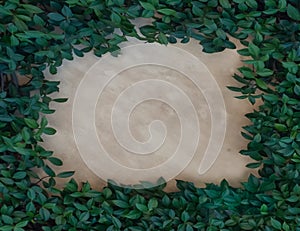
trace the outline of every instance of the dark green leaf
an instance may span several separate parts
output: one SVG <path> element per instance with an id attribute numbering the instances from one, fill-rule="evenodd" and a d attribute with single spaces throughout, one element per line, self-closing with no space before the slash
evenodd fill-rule
<path id="1" fill-rule="evenodd" d="M 63 164 L 63 162 L 59 159 L 55 157 L 49 157 L 48 159 L 53 165 L 58 166 L 62 166 Z"/>
<path id="2" fill-rule="evenodd" d="M 140 1 L 141 6 L 146 10 L 154 11 L 155 9 L 155 8 L 151 3 L 145 2 Z"/>
<path id="3" fill-rule="evenodd" d="M 56 131 L 55 129 L 50 127 L 47 127 L 43 129 L 43 133 L 47 134 L 48 135 L 53 135 L 57 132 Z"/>
<path id="4" fill-rule="evenodd" d="M 160 13 L 161 13 L 168 16 L 175 15 L 176 13 L 176 11 L 175 10 L 164 8 L 166 9 L 160 9 L 156 11 Z"/>
<path id="5" fill-rule="evenodd" d="M 280 222 L 274 218 L 271 218 L 271 222 L 272 226 L 273 227 L 278 230 L 281 230 L 282 227 Z"/>
<path id="6" fill-rule="evenodd" d="M 20 172 L 16 172 L 13 176 L 13 178 L 18 180 L 23 179 L 27 176 L 27 173 L 23 171 L 18 171 Z"/>
<path id="7" fill-rule="evenodd" d="M 67 178 L 73 176 L 75 172 L 73 171 L 64 171 L 66 172 L 62 172 L 58 174 L 57 175 L 58 178 Z"/>
<path id="8" fill-rule="evenodd" d="M 290 4 L 288 4 L 287 9 L 287 13 L 289 17 L 297 21 L 300 21 L 300 14 L 299 9 L 296 8 Z"/>
<path id="9" fill-rule="evenodd" d="M 220 3 L 222 7 L 226 8 L 230 8 L 231 6 L 229 1 L 227 0 L 219 0 Z"/>
<path id="10" fill-rule="evenodd" d="M 148 211 L 148 207 L 147 206 L 143 204 L 138 203 L 134 206 L 136 206 L 136 208 L 142 212 L 147 212 Z"/>
<path id="11" fill-rule="evenodd" d="M 139 217 L 143 214 L 139 211 L 137 210 L 133 210 L 131 211 L 125 215 L 123 216 L 126 218 L 135 220 L 139 218 L 141 218 Z"/>
<path id="12" fill-rule="evenodd" d="M 24 118 L 24 122 L 25 122 L 27 126 L 33 129 L 35 129 L 39 127 L 39 126 L 36 120 L 29 118 Z"/>
<path id="13" fill-rule="evenodd" d="M 128 203 L 126 201 L 118 200 L 112 200 L 112 203 L 117 206 L 121 208 L 129 208 L 130 207 Z"/>
<path id="14" fill-rule="evenodd" d="M 258 87 L 265 90 L 269 88 L 268 87 L 267 85 L 264 81 L 260 79 L 256 79 L 256 83 Z"/>
<path id="15" fill-rule="evenodd" d="M 148 203 L 148 207 L 150 211 L 151 210 L 155 208 L 157 208 L 158 204 L 158 203 L 157 199 L 153 198 L 151 198 Z"/>
<path id="16" fill-rule="evenodd" d="M 53 20 L 54 21 L 60 22 L 66 19 L 65 18 L 63 15 L 62 15 L 58 13 L 49 13 L 48 15 L 49 19 Z"/>
<path id="17" fill-rule="evenodd" d="M 112 22 L 117 23 L 115 24 L 120 24 L 121 22 L 121 18 L 117 13 L 113 12 L 111 14 L 111 18 Z"/>

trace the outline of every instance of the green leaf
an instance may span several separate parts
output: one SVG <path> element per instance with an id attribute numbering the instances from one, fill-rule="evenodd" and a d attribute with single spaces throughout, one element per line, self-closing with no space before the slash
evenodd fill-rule
<path id="1" fill-rule="evenodd" d="M 22 7 L 28 11 L 28 12 L 33 13 L 40 14 L 38 13 L 43 13 L 44 11 L 40 8 L 31 4 L 22 4 Z"/>
<path id="2" fill-rule="evenodd" d="M 273 73 L 273 71 L 269 69 L 265 68 L 256 72 L 257 74 L 263 77 L 267 77 L 272 75 Z"/>
<path id="3" fill-rule="evenodd" d="M 29 156 L 33 153 L 33 150 L 31 149 L 16 147 L 14 147 L 14 150 L 18 153 L 22 155 Z"/>
<path id="4" fill-rule="evenodd" d="M 53 135 L 57 132 L 56 131 L 55 129 L 50 127 L 47 127 L 43 129 L 43 133 L 47 134 L 48 135 Z"/>
<path id="5" fill-rule="evenodd" d="M 299 96 L 300 96 L 300 85 L 295 85 L 294 89 L 294 93 Z"/>
<path id="6" fill-rule="evenodd" d="M 268 213 L 268 206 L 265 204 L 264 204 L 260 207 L 260 211 L 262 215 L 267 215 Z"/>
<path id="7" fill-rule="evenodd" d="M 290 227 L 289 226 L 285 221 L 282 226 L 283 230 L 286 231 L 290 231 Z"/>
<path id="8" fill-rule="evenodd" d="M 47 165 L 43 166 L 43 171 L 44 169 L 45 173 L 51 177 L 55 177 L 56 175 L 54 171 Z"/>
<path id="9" fill-rule="evenodd" d="M 175 15 L 176 13 L 176 11 L 171 9 L 165 8 L 164 9 L 160 9 L 156 11 L 158 12 L 168 16 Z"/>
<path id="10" fill-rule="evenodd" d="M 126 201 L 118 200 L 112 200 L 112 203 L 117 206 L 121 208 L 129 208 L 130 206 Z"/>
<path id="11" fill-rule="evenodd" d="M 29 142 L 30 138 L 31 138 L 31 134 L 29 128 L 28 127 L 24 127 L 21 132 L 22 138 L 23 138 L 25 142 Z"/>
<path id="12" fill-rule="evenodd" d="M 65 5 L 62 9 L 62 11 L 61 11 L 63 15 L 69 18 L 73 16 L 73 14 L 70 8 Z"/>
<path id="13" fill-rule="evenodd" d="M 287 6 L 287 0 L 279 0 L 278 3 L 278 7 L 280 11 L 285 11 Z"/>
<path id="14" fill-rule="evenodd" d="M 3 231 L 12 231 L 13 230 L 13 226 L 9 225 L 5 225 L 5 226 L 0 227 L 0 230 Z"/>
<path id="15" fill-rule="evenodd" d="M 19 41 L 13 34 L 10 38 L 11 44 L 11 46 L 18 46 L 19 45 Z"/>
<path id="16" fill-rule="evenodd" d="M 74 207 L 81 211 L 88 211 L 88 208 L 84 205 L 80 203 L 73 203 Z"/>
<path id="17" fill-rule="evenodd" d="M 130 219 L 135 220 L 139 218 L 141 218 L 139 217 L 143 214 L 139 211 L 137 210 L 131 210 L 130 212 L 123 216 L 126 218 Z"/>
<path id="18" fill-rule="evenodd" d="M 49 220 L 50 216 L 50 214 L 49 210 L 42 207 L 39 211 L 39 213 L 42 219 L 45 221 Z"/>
<path id="19" fill-rule="evenodd" d="M 226 221 L 225 224 L 227 226 L 234 226 L 238 223 L 235 221 L 236 220 L 230 219 Z"/>
<path id="20" fill-rule="evenodd" d="M 248 49 L 251 56 L 255 58 L 258 58 L 259 56 L 260 51 L 259 47 L 252 43 L 249 43 Z"/>
<path id="21" fill-rule="evenodd" d="M 243 222 L 239 224 L 239 225 L 242 231 L 243 230 L 254 230 L 253 227 L 254 229 L 253 225 L 252 225 L 247 222 Z"/>
<path id="22" fill-rule="evenodd" d="M 66 172 L 62 172 L 58 174 L 57 175 L 58 178 L 67 178 L 73 176 L 75 172 L 73 171 L 64 171 Z"/>
<path id="23" fill-rule="evenodd" d="M 256 83 L 258 87 L 262 89 L 267 90 L 268 88 L 267 84 L 262 80 L 260 79 L 256 79 Z"/>
<path id="24" fill-rule="evenodd" d="M 300 21 L 300 14 L 299 10 L 290 4 L 288 4 L 287 9 L 287 13 L 289 17 L 297 21 Z"/>
<path id="25" fill-rule="evenodd" d="M 122 224 L 120 220 L 114 216 L 112 216 L 112 221 L 115 227 L 117 227 L 119 230 L 122 226 Z"/>
<path id="26" fill-rule="evenodd" d="M 35 23 L 40 26 L 41 26 L 45 25 L 45 21 L 39 16 L 38 15 L 34 15 L 33 19 L 34 23 Z"/>
<path id="27" fill-rule="evenodd" d="M 120 24 L 122 19 L 121 18 L 117 13 L 113 12 L 112 12 L 110 17 L 111 17 L 112 22 L 117 23 L 115 24 Z"/>
<path id="28" fill-rule="evenodd" d="M 223 8 L 230 8 L 231 6 L 229 1 L 227 0 L 219 0 L 220 3 Z"/>
<path id="29" fill-rule="evenodd" d="M 27 24 L 18 18 L 16 17 L 14 17 L 14 22 L 17 28 L 21 31 L 27 31 L 28 29 L 28 28 Z"/>
<path id="30" fill-rule="evenodd" d="M 35 129 L 39 127 L 39 126 L 36 120 L 29 118 L 24 118 L 24 121 L 26 125 L 30 128 Z"/>
<path id="31" fill-rule="evenodd" d="M 287 131 L 287 129 L 286 125 L 277 123 L 274 124 L 275 129 L 281 132 Z"/>
<path id="32" fill-rule="evenodd" d="M 155 8 L 151 3 L 139 1 L 139 2 L 144 9 L 147 10 L 154 11 L 155 9 Z"/>
<path id="33" fill-rule="evenodd" d="M 170 198 L 166 195 L 164 195 L 162 199 L 162 204 L 166 207 L 168 207 L 169 206 L 171 202 Z"/>
<path id="34" fill-rule="evenodd" d="M 259 162 L 255 162 L 257 163 L 250 163 L 245 166 L 248 168 L 252 168 L 252 169 L 260 167 L 261 163 Z"/>
<path id="35" fill-rule="evenodd" d="M 227 38 L 225 37 L 227 37 L 225 32 L 223 32 L 225 31 L 221 29 L 217 29 L 216 33 L 218 37 L 224 40 Z"/>
<path id="36" fill-rule="evenodd" d="M 111 189 L 107 188 L 104 188 L 102 192 L 103 196 L 104 194 L 105 199 L 109 199 L 112 195 L 112 193 Z"/>
<path id="37" fill-rule="evenodd" d="M 29 221 L 22 221 L 18 223 L 14 226 L 17 228 L 21 228 L 27 226 L 28 222 Z"/>
<path id="38" fill-rule="evenodd" d="M 79 192 L 75 192 L 69 195 L 72 197 L 77 198 L 78 198 L 82 197 L 84 194 L 85 193 Z"/>
<path id="39" fill-rule="evenodd" d="M 5 9 L 1 4 L 0 10 L 0 14 L 5 15 L 13 15 L 13 13 L 9 10 Z"/>
<path id="40" fill-rule="evenodd" d="M 57 99 L 53 99 L 52 101 L 60 103 L 63 103 L 68 101 L 68 98 L 55 98 Z"/>
<path id="41" fill-rule="evenodd" d="M 24 171 L 19 171 L 21 172 L 16 172 L 13 176 L 13 178 L 18 180 L 23 179 L 27 176 L 27 173 Z"/>
<path id="42" fill-rule="evenodd" d="M 281 230 L 282 227 L 280 222 L 274 218 L 271 218 L 271 223 L 272 227 L 273 227 L 278 230 Z"/>
<path id="43" fill-rule="evenodd" d="M 13 185 L 15 183 L 14 180 L 10 179 L 12 178 L 7 178 L 1 177 L 0 180 L 0 182 L 4 182 L 2 183 L 9 185 Z"/>
<path id="44" fill-rule="evenodd" d="M 160 32 L 158 36 L 158 39 L 161 44 L 163 44 L 167 45 L 168 44 L 168 40 L 166 36 L 166 35 L 161 32 Z"/>
<path id="45" fill-rule="evenodd" d="M 27 192 L 27 196 L 30 200 L 34 200 L 36 195 L 35 191 L 31 188 L 30 189 L 29 188 Z"/>
<path id="46" fill-rule="evenodd" d="M 113 1 L 116 5 L 120 6 L 124 5 L 125 0 L 113 0 Z"/>
<path id="47" fill-rule="evenodd" d="M 59 159 L 55 157 L 49 157 L 48 159 L 53 165 L 58 166 L 62 166 L 63 164 L 63 162 Z"/>
<path id="48" fill-rule="evenodd" d="M 14 223 L 13 219 L 9 216 L 5 215 L 1 215 L 1 217 L 2 221 L 6 224 L 11 225 Z"/>
<path id="49" fill-rule="evenodd" d="M 184 223 L 188 221 L 190 218 L 189 214 L 187 213 L 189 212 L 183 211 L 181 215 L 181 219 Z"/>
<path id="50" fill-rule="evenodd" d="M 135 204 L 135 205 L 137 209 L 141 211 L 141 212 L 145 212 L 144 213 L 148 211 L 148 207 L 146 205 L 138 203 Z"/>
<path id="51" fill-rule="evenodd" d="M 156 198 L 151 198 L 148 203 L 148 206 L 149 210 L 153 210 L 153 209 L 158 207 L 158 202 Z"/>
<path id="52" fill-rule="evenodd" d="M 53 20 L 54 21 L 60 22 L 66 19 L 65 18 L 63 15 L 62 15 L 58 13 L 49 13 L 48 15 L 49 19 Z"/>

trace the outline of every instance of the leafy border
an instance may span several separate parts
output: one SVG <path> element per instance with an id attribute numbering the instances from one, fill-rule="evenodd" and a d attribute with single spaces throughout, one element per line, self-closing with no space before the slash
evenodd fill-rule
<path id="1" fill-rule="evenodd" d="M 300 82 L 299 78 L 300 44 L 300 24 L 299 1 L 295 0 L 199 0 L 133 1 L 115 0 L 97 1 L 87 0 L 47 1 L 25 0 L 0 1 L 0 112 L 0 206 L 0 231 L 46 230 L 175 230 L 300 230 L 300 179 L 299 174 L 300 160 L 299 135 L 300 113 Z M 73 60 L 73 54 L 81 57 L 92 49 L 97 57 L 109 52 L 114 53 L 120 49 L 118 45 L 125 40 L 127 35 L 149 42 L 172 43 L 179 41 L 186 44 L 191 38 L 199 40 L 204 52 L 210 53 L 235 48 L 228 35 L 238 39 L 246 47 L 237 53 L 248 58 L 233 77 L 243 86 L 228 88 L 242 94 L 236 98 L 247 99 L 254 104 L 257 99 L 263 100 L 259 109 L 246 115 L 251 122 L 244 130 L 243 135 L 249 142 L 246 150 L 242 150 L 240 154 L 249 156 L 256 161 L 247 167 L 259 169 L 260 178 L 251 175 L 241 188 L 232 188 L 224 179 L 219 185 L 209 184 L 204 188 L 197 188 L 190 182 L 177 181 L 178 192 L 168 193 L 163 191 L 164 184 L 158 187 L 142 190 L 122 188 L 109 184 L 100 192 L 93 190 L 87 182 L 79 187 L 74 179 L 70 180 L 63 189 L 55 189 L 55 177 L 69 178 L 74 172 L 55 173 L 50 165 L 62 166 L 62 161 L 52 156 L 53 152 L 44 149 L 41 145 L 43 134 L 52 135 L 56 132 L 49 126 L 45 115 L 55 112 L 48 106 L 52 102 L 63 102 L 67 99 L 51 99 L 50 94 L 59 90 L 59 82 L 46 80 L 42 72 L 48 67 L 53 75 L 64 59 Z M 154 23 L 139 28 L 142 35 L 137 33 L 131 21 L 139 17 L 152 18 Z M 28 76 L 28 83 L 21 86 L 19 75 Z M 36 174 L 35 168 L 41 168 L 47 176 L 43 178 Z M 117 27 L 121 33 L 115 33 Z"/>

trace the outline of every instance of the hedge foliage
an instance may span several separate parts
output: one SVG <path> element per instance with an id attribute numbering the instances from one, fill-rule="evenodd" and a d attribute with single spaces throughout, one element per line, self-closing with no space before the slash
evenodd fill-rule
<path id="1" fill-rule="evenodd" d="M 141 1 L 129 0 L 42 0 L 0 0 L 0 153 L 0 231 L 49 230 L 126 230 L 130 231 L 155 230 L 205 230 L 209 231 L 220 230 L 300 230 L 300 78 L 300 4 L 298 0 L 164 0 L 145 0 Z M 204 188 L 197 188 L 190 182 L 177 181 L 178 192 L 168 193 L 163 191 L 164 184 L 158 187 L 142 190 L 126 189 L 110 184 L 100 192 L 92 189 L 88 182 L 80 185 L 73 179 L 62 189 L 55 188 L 55 177 L 66 178 L 72 176 L 73 172 L 54 173 L 50 165 L 62 166 L 62 161 L 52 156 L 53 152 L 42 148 L 42 134 L 53 135 L 56 131 L 48 126 L 46 115 L 55 112 L 49 107 L 50 101 L 62 102 L 67 99 L 53 99 L 50 94 L 58 90 L 59 82 L 45 80 L 43 72 L 47 67 L 53 75 L 64 59 L 72 60 L 74 54 L 80 57 L 92 50 L 98 56 L 119 50 L 119 45 L 129 36 L 150 42 L 158 42 L 164 44 L 180 42 L 186 43 L 192 38 L 198 40 L 206 53 L 218 52 L 236 47 L 228 37 L 238 38 L 245 47 L 237 52 L 245 57 L 244 64 L 233 77 L 239 82 L 240 87 L 228 87 L 238 93 L 238 98 L 247 99 L 254 104 L 258 98 L 263 102 L 259 109 L 246 115 L 250 122 L 243 130 L 243 135 L 249 142 L 246 150 L 242 150 L 240 154 L 249 156 L 255 161 L 247 166 L 258 169 L 260 177 L 251 175 L 241 188 L 233 188 L 224 180 L 219 185 L 209 184 Z M 152 18 L 154 23 L 139 28 L 142 34 L 138 34 L 131 20 L 139 17 Z M 29 83 L 22 86 L 18 83 L 20 74 L 30 78 Z M 37 168 L 43 169 L 47 176 L 42 178 L 35 173 Z"/>

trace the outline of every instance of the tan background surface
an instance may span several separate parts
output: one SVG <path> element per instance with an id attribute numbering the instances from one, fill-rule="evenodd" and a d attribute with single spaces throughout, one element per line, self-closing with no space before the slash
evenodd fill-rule
<path id="1" fill-rule="evenodd" d="M 105 147 L 110 151 L 112 158 L 118 162 L 130 167 L 150 167 L 164 161 L 173 150 L 178 140 L 178 132 L 180 125 L 174 111 L 162 102 L 150 101 L 140 105 L 133 111 L 130 122 L 130 126 L 133 136 L 142 141 L 147 139 L 148 133 L 145 126 L 155 119 L 161 119 L 167 128 L 168 134 L 165 144 L 155 153 L 156 157 L 136 158 L 121 148 L 116 142 L 108 122 L 109 118 L 108 112 L 116 98 L 125 87 L 141 79 L 153 78 L 164 79 L 177 85 L 188 94 L 197 111 L 201 132 L 201 142 L 192 161 L 176 178 L 193 182 L 199 186 L 207 182 L 219 183 L 224 177 L 234 186 L 239 186 L 239 183 L 247 178 L 250 172 L 245 166 L 250 160 L 240 155 L 239 150 L 245 148 L 247 144 L 240 134 L 242 126 L 246 125 L 248 121 L 243 115 L 253 109 L 248 101 L 235 99 L 235 93 L 228 90 L 225 86 L 235 86 L 239 84 L 231 77 L 241 64 L 239 56 L 234 49 L 215 54 L 206 54 L 201 52 L 201 48 L 196 41 L 192 41 L 188 44 L 176 44 L 175 46 L 183 49 L 194 55 L 205 64 L 217 82 L 222 92 L 226 108 L 227 120 L 226 135 L 220 154 L 212 167 L 203 175 L 199 175 L 197 171 L 210 135 L 210 118 L 207 103 L 202 94 L 182 74 L 170 69 L 153 65 L 146 65 L 127 69 L 118 75 L 107 89 L 103 93 L 97 104 L 95 113 L 97 133 L 100 139 L 104 140 Z M 60 92 L 52 96 L 53 98 L 60 97 L 65 97 L 69 98 L 68 102 L 61 104 L 51 104 L 57 111 L 52 115 L 48 116 L 49 124 L 57 130 L 57 134 L 53 136 L 45 136 L 43 146 L 54 151 L 55 155 L 63 160 L 65 166 L 57 168 L 57 171 L 67 171 L 72 170 L 76 171 L 74 178 L 81 182 L 89 181 L 93 187 L 99 189 L 105 185 L 104 181 L 97 176 L 82 159 L 75 142 L 72 126 L 72 112 L 75 95 L 80 82 L 87 72 L 99 59 L 91 54 L 86 54 L 84 58 L 76 58 L 71 62 L 65 61 L 56 76 L 48 76 L 49 79 L 61 81 Z M 174 180 L 169 182 L 168 189 L 173 191 L 174 185 Z M 67 180 L 57 180 L 60 188 Z M 87 136 L 87 145 L 93 145 L 88 142 L 89 138 Z M 179 59 L 173 56 L 169 59 Z M 116 180 L 119 173 L 116 171 Z M 118 57 L 114 61 L 118 63 Z M 136 42 L 132 40 L 131 44 Z"/>

